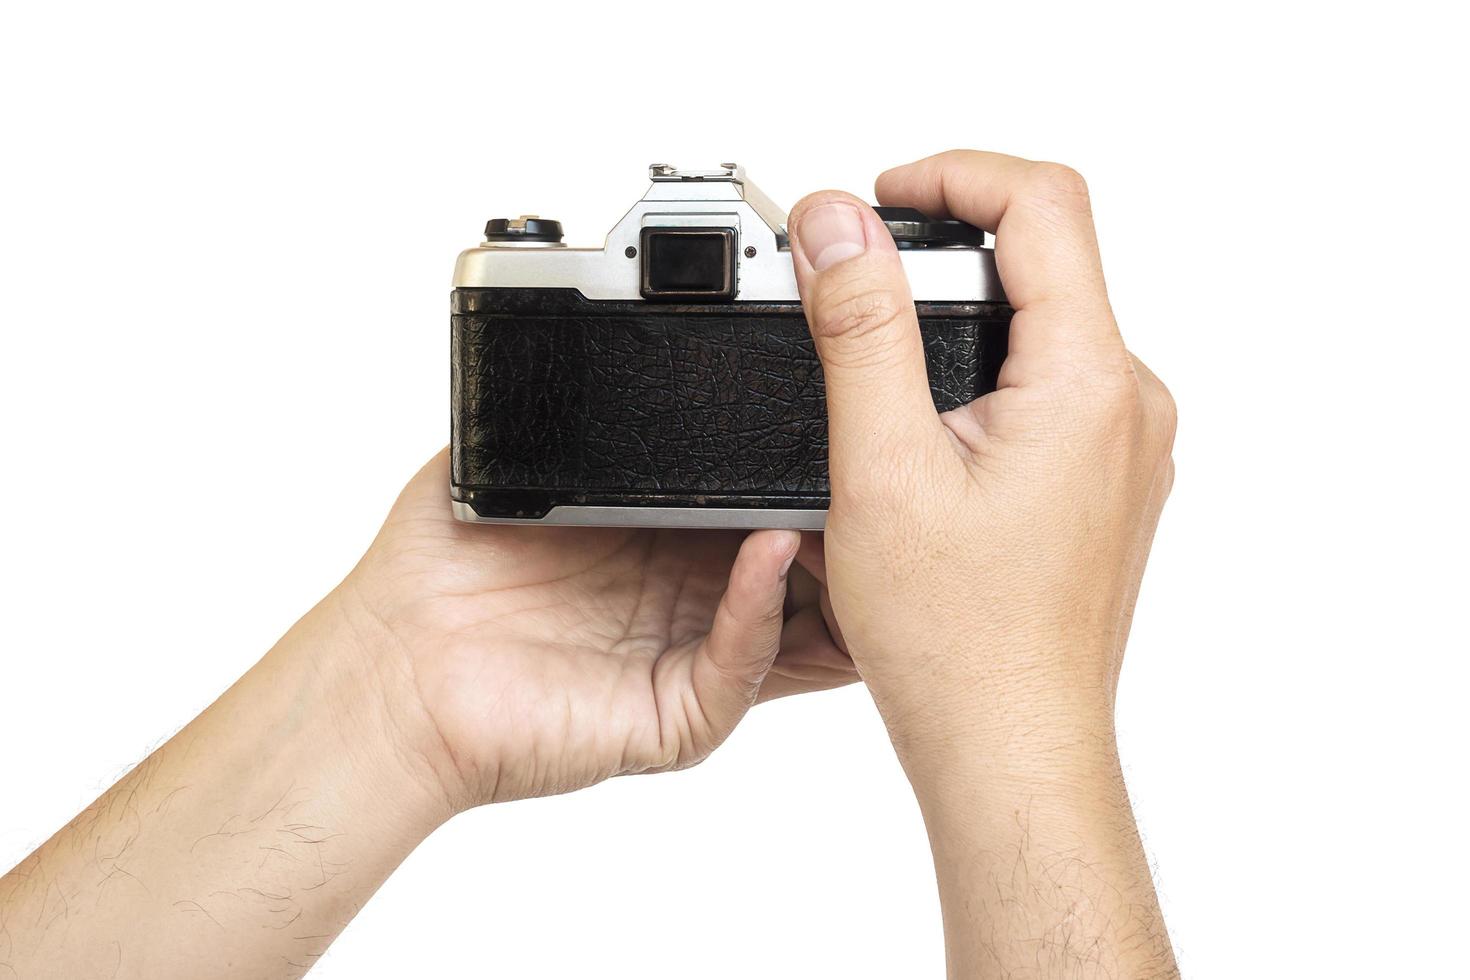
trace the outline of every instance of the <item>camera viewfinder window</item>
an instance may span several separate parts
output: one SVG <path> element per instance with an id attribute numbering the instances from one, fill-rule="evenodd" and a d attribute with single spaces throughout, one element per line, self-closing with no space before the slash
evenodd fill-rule
<path id="1" fill-rule="evenodd" d="M 644 229 L 642 233 L 644 258 L 642 292 L 645 297 L 673 298 L 732 299 L 734 292 L 734 234 L 732 229 Z"/>

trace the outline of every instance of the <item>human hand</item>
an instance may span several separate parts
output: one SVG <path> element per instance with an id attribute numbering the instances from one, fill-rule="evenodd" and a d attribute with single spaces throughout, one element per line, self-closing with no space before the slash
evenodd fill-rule
<path id="1" fill-rule="evenodd" d="M 899 743 L 936 738 L 960 726 L 1005 738 L 1068 739 L 1080 730 L 1107 731 L 1130 618 L 1153 531 L 1172 481 L 1173 404 L 1163 384 L 1124 347 L 1106 297 L 1085 184 L 1069 169 L 985 153 L 951 152 L 886 172 L 876 183 L 880 201 L 965 220 L 996 232 L 998 269 L 1016 314 L 998 390 L 952 412 L 936 414 L 928 388 L 917 320 L 896 249 L 873 210 L 852 196 L 827 191 L 802 200 L 791 215 L 798 281 L 823 365 L 828 393 L 833 500 L 825 537 L 825 576 L 849 650 Z"/>
<path id="2" fill-rule="evenodd" d="M 204 962 L 211 977 L 300 977 L 403 858 L 445 818 L 476 804 L 573 790 L 613 775 L 678 768 L 698 762 L 723 740 L 754 701 L 845 684 L 857 676 L 824 627 L 820 589 L 800 566 L 788 566 L 799 545 L 795 532 L 739 533 L 485 526 L 458 523 L 450 514 L 447 453 L 442 453 L 409 482 L 372 546 L 349 576 L 212 705 L 0 881 L 0 966 L 38 977 L 197 977 Z"/>
<path id="3" fill-rule="evenodd" d="M 449 514 L 447 451 L 436 457 L 408 484 L 367 555 L 343 584 L 338 605 L 384 678 L 399 752 L 419 761 L 456 807 L 571 791 L 615 775 L 683 768 L 700 761 L 725 739 L 749 707 L 757 701 L 851 683 L 857 673 L 826 631 L 815 584 L 792 561 L 799 543 L 795 531 L 762 531 L 749 534 L 688 530 L 493 526 L 459 523 Z"/>
<path id="4" fill-rule="evenodd" d="M 1117 761 L 1112 711 L 1123 651 L 1146 557 L 1173 475 L 1174 404 L 1162 384 L 1122 344 L 1106 295 L 1085 186 L 1073 170 L 986 153 L 951 152 L 887 172 L 876 183 L 880 202 L 962 219 L 995 233 L 998 270 L 1015 314 L 997 391 L 941 416 L 932 402 L 914 307 L 894 243 L 872 208 L 849 195 L 825 191 L 800 201 L 789 220 L 798 283 L 826 378 L 832 499 L 822 552 L 809 545 L 801 558 L 823 581 L 848 651 L 875 699 L 919 800 L 934 849 L 951 976 L 1166 976 L 1177 975 Z"/>

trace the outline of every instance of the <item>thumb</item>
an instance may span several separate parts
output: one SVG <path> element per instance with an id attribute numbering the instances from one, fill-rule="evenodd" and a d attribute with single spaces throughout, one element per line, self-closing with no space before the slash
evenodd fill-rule
<path id="1" fill-rule="evenodd" d="M 836 484 L 862 475 L 897 448 L 938 435 L 941 426 L 930 389 L 918 321 L 906 276 L 891 234 L 871 207 L 851 195 L 829 190 L 805 197 L 791 212 L 788 227 L 798 288 L 825 377 L 829 427 L 829 464 Z"/>
<path id="2" fill-rule="evenodd" d="M 749 534 L 739 549 L 710 631 L 693 661 L 692 686 L 695 700 L 703 712 L 712 748 L 724 740 L 758 697 L 762 683 L 780 648 L 788 572 L 801 540 L 796 531 L 764 530 Z"/>

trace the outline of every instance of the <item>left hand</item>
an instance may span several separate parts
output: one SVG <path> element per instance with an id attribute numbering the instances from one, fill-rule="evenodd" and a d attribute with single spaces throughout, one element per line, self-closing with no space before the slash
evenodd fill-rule
<path id="1" fill-rule="evenodd" d="M 452 808 L 571 791 L 616 775 L 684 768 L 705 759 L 756 701 L 844 685 L 858 679 L 850 660 L 827 631 L 820 586 L 794 561 L 800 536 L 792 531 L 739 532 L 472 525 L 453 520 L 448 500 L 448 453 L 439 454 L 408 484 L 366 556 L 336 593 L 337 605 L 382 675 L 397 754 L 440 785 Z"/>

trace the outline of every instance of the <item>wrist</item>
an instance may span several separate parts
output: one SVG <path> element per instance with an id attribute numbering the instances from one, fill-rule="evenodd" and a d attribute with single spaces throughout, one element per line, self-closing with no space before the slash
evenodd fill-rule
<path id="1" fill-rule="evenodd" d="M 1099 774 L 1116 771 L 1116 743 L 1111 692 L 1070 689 L 1055 684 L 1042 691 L 994 686 L 982 692 L 947 682 L 930 689 L 934 692 L 899 705 L 879 691 L 874 692 L 896 752 L 917 792 L 938 791 L 955 782 L 980 783 L 991 789 L 1035 786 L 1058 792 L 1089 781 Z"/>
<path id="2" fill-rule="evenodd" d="M 1094 802 L 1113 808 L 1123 796 L 1110 691 L 1062 685 L 1044 677 L 1033 684 L 1002 684 L 993 679 L 967 686 L 953 681 L 934 686 L 928 696 L 898 705 L 875 693 L 896 751 L 931 828 L 1013 818 L 1017 807 L 1080 814 Z"/>
<path id="3" fill-rule="evenodd" d="M 359 648 L 335 596 L 330 596 L 294 625 L 274 648 L 207 709 L 36 852 L 36 868 L 44 864 L 50 891 L 0 890 L 0 902 L 40 902 L 14 949 L 17 965 L 48 976 L 159 975 L 161 952 L 175 966 L 192 962 L 230 964 L 230 976 L 276 976 L 284 963 L 305 967 L 410 851 L 449 814 L 442 801 L 399 755 L 384 705 L 391 700 L 377 667 Z M 85 924 L 54 930 L 42 923 L 42 912 L 56 902 L 85 910 Z M 123 952 L 107 938 L 124 936 Z"/>
<path id="4" fill-rule="evenodd" d="M 308 716 L 321 744 L 334 747 L 348 790 L 397 831 L 419 840 L 463 807 L 454 804 L 435 745 L 436 734 L 418 702 L 407 667 L 377 623 L 361 609 L 350 583 L 343 583 L 302 618 L 256 668 L 271 685 L 296 691 L 297 711 Z"/>
<path id="5" fill-rule="evenodd" d="M 921 752 L 899 752 L 901 761 L 927 819 L 973 821 L 977 816 L 1010 813 L 1020 803 L 1074 813 L 1096 803 L 1113 807 L 1124 795 L 1120 764 L 1112 731 L 1097 732 L 1090 727 L 1019 732 L 1009 739 L 955 735 Z"/>

